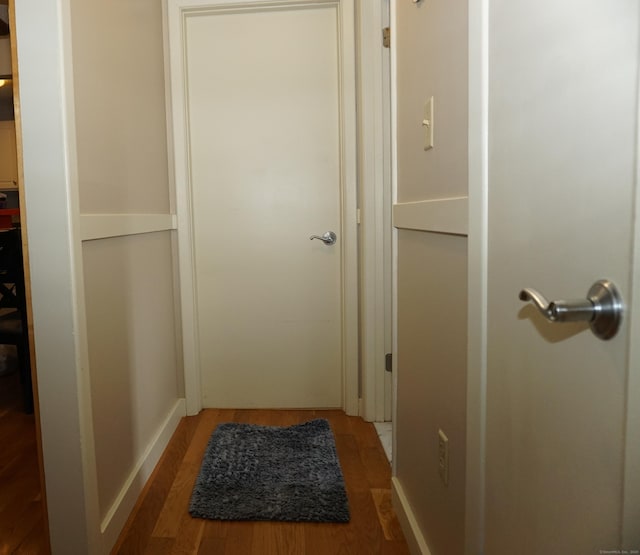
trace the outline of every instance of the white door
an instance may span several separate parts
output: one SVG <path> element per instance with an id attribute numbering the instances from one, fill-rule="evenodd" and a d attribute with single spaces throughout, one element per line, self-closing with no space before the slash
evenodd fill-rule
<path id="1" fill-rule="evenodd" d="M 639 521 L 623 531 L 623 504 L 633 496 L 624 482 L 625 436 L 630 320 L 634 315 L 627 312 L 618 335 L 606 342 L 595 337 L 586 323 L 548 323 L 535 307 L 518 299 L 521 288 L 533 287 L 552 300 L 585 298 L 591 283 L 606 277 L 617 284 L 628 305 L 631 300 L 634 202 L 637 173 L 638 40 L 639 6 L 635 0 L 576 0 L 531 2 L 522 0 L 489 1 L 489 101 L 488 122 L 489 138 L 488 335 L 485 533 L 485 552 L 492 555 L 527 554 L 601 553 L 621 548 L 622 534 L 638 533 Z"/>
<path id="2" fill-rule="evenodd" d="M 344 47 L 340 26 L 340 10 L 352 3 L 299 2 L 274 5 L 218 6 L 185 19 L 184 31 L 188 127 L 197 356 L 202 388 L 203 407 L 343 407 L 344 353 L 345 259 L 349 246 L 349 226 L 355 226 L 355 210 L 343 206 L 354 188 L 344 154 L 355 139 L 346 137 L 344 111 L 354 112 L 352 98 L 343 94 L 342 78 Z M 335 232 L 334 245 L 310 237 Z"/>

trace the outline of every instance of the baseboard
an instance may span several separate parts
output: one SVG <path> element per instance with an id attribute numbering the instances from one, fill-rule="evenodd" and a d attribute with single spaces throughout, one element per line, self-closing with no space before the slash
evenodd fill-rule
<path id="1" fill-rule="evenodd" d="M 186 404 L 185 399 L 178 399 L 159 428 L 126 481 L 115 501 L 101 523 L 102 545 L 106 547 L 105 552 L 109 552 L 117 540 L 121 531 L 129 516 L 141 492 L 169 442 L 182 417 L 186 415 Z"/>
<path id="2" fill-rule="evenodd" d="M 392 479 L 392 502 L 394 510 L 398 518 L 410 551 L 412 555 L 431 555 L 431 552 L 420 529 L 401 484 L 395 475 Z"/>

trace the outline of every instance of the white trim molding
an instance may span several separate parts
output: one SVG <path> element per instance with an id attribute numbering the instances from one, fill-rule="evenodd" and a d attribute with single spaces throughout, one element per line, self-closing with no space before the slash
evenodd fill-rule
<path id="1" fill-rule="evenodd" d="M 468 193 L 469 197 L 468 216 L 469 235 L 468 246 L 468 315 L 467 388 L 466 423 L 467 429 L 465 499 L 465 555 L 475 555 L 482 552 L 484 548 L 485 510 L 485 454 L 487 355 L 487 293 L 488 219 L 488 6 L 489 0 L 469 3 L 468 80 L 469 93 L 468 98 L 468 177 Z"/>
<path id="2" fill-rule="evenodd" d="M 172 116 L 171 127 L 173 138 L 171 163 L 174 169 L 175 196 L 178 233 L 178 258 L 182 328 L 182 342 L 185 385 L 186 411 L 188 415 L 195 415 L 202 409 L 201 383 L 198 370 L 199 366 L 197 330 L 196 293 L 194 264 L 192 215 L 191 196 L 189 186 L 190 167 L 188 133 L 186 120 L 188 116 L 186 100 L 185 85 L 184 18 L 183 3 L 179 0 L 168 0 L 166 10 L 166 32 L 165 41 L 168 45 L 170 90 L 169 95 L 171 100 L 170 109 Z"/>
<path id="3" fill-rule="evenodd" d="M 101 532 L 103 536 L 103 545 L 108 546 L 114 546 L 144 486 L 147 482 L 180 422 L 182 417 L 186 415 L 186 404 L 184 399 L 178 399 L 170 409 L 164 421 L 150 442 L 140 459 L 132 470 L 115 500 L 101 523 Z"/>
<path id="4" fill-rule="evenodd" d="M 359 299 L 357 199 L 357 133 L 356 110 L 357 99 L 356 82 L 355 7 L 354 0 L 339 0 L 339 26 L 340 40 L 339 47 L 340 73 L 341 169 L 343 246 L 342 253 L 342 310 L 343 387 L 343 408 L 348 415 L 358 415 L 359 397 L 359 326 L 358 305 Z"/>
<path id="5" fill-rule="evenodd" d="M 398 343 L 397 339 L 398 331 L 398 286 L 397 282 L 398 270 L 398 229 L 392 228 L 391 256 L 392 274 L 391 322 L 392 326 L 392 350 L 394 354 L 392 364 L 392 475 L 396 477 L 397 471 L 397 407 Z M 397 203 L 398 197 L 397 184 L 398 180 L 397 165 L 398 144 L 397 117 L 397 37 L 396 0 L 390 0 L 390 14 L 389 14 L 391 34 L 390 77 L 390 93 L 391 107 L 390 111 L 391 169 L 391 204 Z"/>
<path id="6" fill-rule="evenodd" d="M 69 0 L 33 0 L 14 3 L 20 85 L 20 135 L 23 155 L 24 189 L 20 200 L 28 221 L 25 229 L 28 237 L 32 316 L 37 364 L 37 396 L 36 417 L 40 423 L 50 544 L 52 553 L 102 553 L 93 425 L 81 244 L 79 237 L 79 202 L 72 57 L 71 52 L 71 8 Z"/>
<path id="7" fill-rule="evenodd" d="M 640 493 L 640 443 L 638 439 L 640 432 L 640 343 L 636 339 L 640 331 L 640 220 L 638 216 L 640 212 L 640 158 L 636 157 L 635 211 L 636 217 L 633 223 L 632 248 L 632 260 L 630 285 L 631 289 L 628 311 L 630 316 L 627 365 L 626 408 L 622 520 L 622 547 L 631 553 L 640 546 Z M 640 124 L 636 117 L 636 145 L 640 144 Z M 640 114 L 640 90 L 637 101 L 637 113 Z"/>
<path id="8" fill-rule="evenodd" d="M 398 478 L 394 476 L 392 479 L 392 504 L 397 516 L 402 529 L 410 551 L 412 554 L 431 555 L 431 552 L 423 535 L 420 527 Z"/>
<path id="9" fill-rule="evenodd" d="M 468 235 L 468 197 L 462 197 L 393 204 L 393 226 L 399 229 L 405 229 L 462 235 Z"/>
<path id="10" fill-rule="evenodd" d="M 82 241 L 87 241 L 106 238 L 172 230 L 177 230 L 177 220 L 175 215 L 167 214 L 81 214 L 80 219 L 80 236 Z"/>
<path id="11" fill-rule="evenodd" d="M 361 416 L 368 421 L 384 421 L 387 377 L 385 369 L 385 352 L 390 351 L 391 319 L 389 297 L 391 293 L 391 285 L 386 266 L 390 261 L 389 253 L 391 228 L 388 214 L 391 206 L 388 160 L 390 147 L 386 135 L 389 130 L 389 123 L 384 119 L 389 117 L 389 77 L 385 67 L 387 53 L 382 45 L 381 34 L 388 8 L 387 2 L 360 2 L 358 19 L 360 44 L 359 53 L 359 149 L 360 155 L 359 180 L 361 219 L 361 339 L 361 393 L 363 402 Z"/>

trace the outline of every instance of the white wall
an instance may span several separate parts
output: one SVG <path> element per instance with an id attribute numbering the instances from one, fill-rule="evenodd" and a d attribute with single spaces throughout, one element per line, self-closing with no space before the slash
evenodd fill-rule
<path id="1" fill-rule="evenodd" d="M 161 1 L 112 2 L 105 0 L 30 0 L 16 5 L 24 163 L 25 205 L 31 263 L 33 314 L 44 464 L 53 553 L 108 553 L 185 408 L 180 393 L 172 245 L 171 187 L 167 149 Z"/>
<path id="2" fill-rule="evenodd" d="M 94 431 L 100 515 L 105 518 L 150 442 L 176 401 L 176 364 L 171 247 L 169 233 L 151 233 L 126 237 L 89 241 L 83 243 L 83 253 Z"/>
<path id="3" fill-rule="evenodd" d="M 161 434 L 169 435 L 177 417 L 179 363 L 177 359 L 172 246 L 171 230 L 147 230 L 151 233 L 133 234 L 118 231 L 123 213 L 128 223 L 142 221 L 141 214 L 168 215 L 171 209 L 171 191 L 167 153 L 162 2 L 151 0 L 115 3 L 102 0 L 71 0 L 71 41 L 72 45 L 80 212 L 85 222 L 113 220 L 116 237 L 107 236 L 83 242 L 82 251 L 91 396 L 99 518 L 104 535 L 103 546 L 110 548 L 141 489 L 153 459 L 148 450 L 161 451 Z"/>
<path id="4" fill-rule="evenodd" d="M 441 220 L 447 233 L 433 233 L 432 215 L 440 216 L 440 204 L 434 209 L 430 201 L 451 198 L 465 198 L 467 192 L 467 4 L 435 0 L 417 4 L 401 1 L 395 3 L 397 146 L 397 204 L 394 209 L 394 226 L 399 227 L 397 247 L 397 398 L 395 472 L 396 508 L 405 524 L 404 530 L 415 550 L 428 548 L 435 555 L 455 555 L 464 551 L 466 436 L 467 302 L 467 240 L 463 230 L 451 227 L 452 216 L 448 211 Z M 438 429 L 447 433 L 450 446 L 449 486 L 442 484 L 438 472 Z M 434 149 L 423 150 L 424 130 L 422 126 L 424 103 L 432 95 L 435 102 L 434 125 Z M 417 211 L 410 224 L 402 216 L 408 210 Z M 456 204 L 444 201 L 443 211 Z M 467 220 L 463 202 L 462 220 Z"/>
<path id="5" fill-rule="evenodd" d="M 80 184 L 80 209 L 82 213 L 168 213 L 171 209 L 167 158 L 162 21 L 162 2 L 155 0 L 137 0 L 133 2 L 111 2 L 104 0 L 71 0 L 71 11 L 75 107 L 78 141 L 78 168 Z"/>
<path id="6" fill-rule="evenodd" d="M 422 534 L 434 555 L 463 553 L 464 544 L 465 441 L 466 345 L 466 239 L 451 235 L 402 230 L 399 234 L 398 297 L 398 356 L 395 476 L 403 489 Z M 438 472 L 438 428 L 447 434 L 450 445 L 449 483 L 446 487 L 441 481 Z"/>

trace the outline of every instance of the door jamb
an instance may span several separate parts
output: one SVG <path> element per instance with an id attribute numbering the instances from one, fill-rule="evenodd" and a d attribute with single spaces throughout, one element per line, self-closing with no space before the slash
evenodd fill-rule
<path id="1" fill-rule="evenodd" d="M 626 310 L 630 317 L 627 363 L 628 369 L 626 389 L 627 393 L 626 406 L 624 471 L 623 478 L 622 535 L 622 547 L 630 551 L 640 546 L 640 530 L 637 525 L 640 520 L 640 444 L 637 440 L 640 430 L 640 345 L 634 339 L 640 332 L 640 321 L 637 316 L 640 312 L 640 221 L 637 216 L 640 212 L 640 157 L 636 157 L 635 210 L 636 217 L 633 223 L 632 234 L 632 260 L 630 276 L 630 301 Z M 636 145 L 640 144 L 640 91 L 638 95 L 636 118 Z"/>
<path id="2" fill-rule="evenodd" d="M 361 381 L 362 410 L 360 415 L 366 420 L 379 422 L 391 419 L 389 376 L 385 369 L 385 354 L 392 351 L 391 342 L 391 177 L 389 53 L 382 47 L 382 30 L 389 16 L 389 0 L 375 2 L 360 2 L 358 15 L 359 37 L 359 148 L 360 159 L 359 176 L 361 223 Z"/>
<path id="3" fill-rule="evenodd" d="M 467 402 L 466 425 L 467 429 L 466 458 L 465 533 L 465 554 L 470 555 L 483 552 L 484 545 L 485 463 L 486 395 L 487 365 L 487 265 L 488 243 L 488 14 L 489 0 L 469 3 L 468 24 L 468 177 L 468 226 L 468 325 Z"/>
<path id="4" fill-rule="evenodd" d="M 101 549 L 100 525 L 89 376 L 79 218 L 73 87 L 73 70 L 71 60 L 71 8 L 68 0 L 33 0 L 28 3 L 14 2 L 14 16 L 20 86 L 20 128 L 23 157 L 22 165 L 25 199 L 24 203 L 29 249 L 31 297 L 37 371 L 39 417 L 49 525 L 49 542 L 53 552 L 96 553 Z"/>
<path id="5" fill-rule="evenodd" d="M 195 271 L 194 266 L 195 261 L 189 159 L 188 114 L 184 44 L 184 22 L 189 13 L 232 7 L 238 9 L 238 0 L 167 0 L 168 37 L 172 108 L 172 123 L 179 255 L 178 260 L 180 279 L 184 372 L 187 415 L 197 414 L 202 408 L 202 394 L 199 357 Z M 356 166 L 357 162 L 355 101 L 356 96 L 355 39 L 354 0 L 286 0 L 273 5 L 282 8 L 282 4 L 303 5 L 336 5 L 339 11 L 341 89 L 342 207 L 342 227 L 343 247 L 342 252 L 343 344 L 343 408 L 348 415 L 358 415 L 358 310 L 357 225 L 356 221 L 357 199 Z M 270 7 L 269 3 L 248 1 L 241 8 Z"/>

